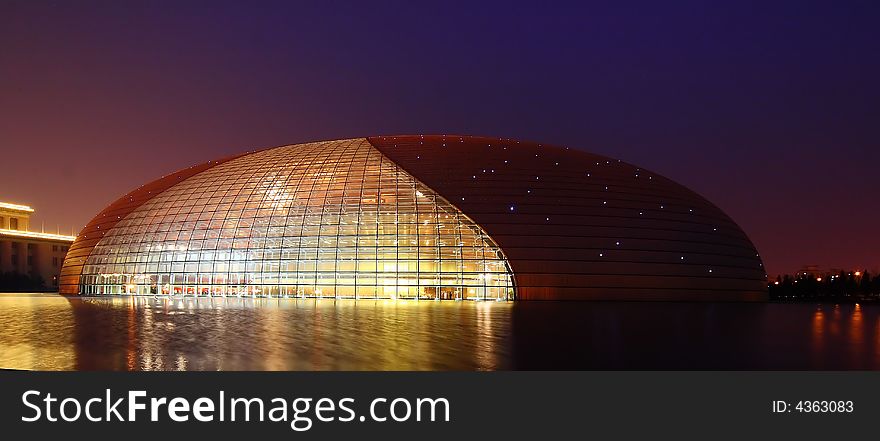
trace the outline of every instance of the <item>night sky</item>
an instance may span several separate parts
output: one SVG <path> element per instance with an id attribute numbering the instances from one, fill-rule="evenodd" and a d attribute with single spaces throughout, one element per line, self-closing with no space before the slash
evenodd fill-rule
<path id="1" fill-rule="evenodd" d="M 852 2 L 613 2 L 568 7 L 503 2 L 482 4 L 358 2 L 359 6 L 257 2 L 248 3 L 110 2 L 103 3 L 0 0 L 0 145 L 3 161 L 0 200 L 31 205 L 38 211 L 32 225 L 52 232 L 77 230 L 114 199 L 145 182 L 197 162 L 256 148 L 316 140 L 400 133 L 449 133 L 511 137 L 579 148 L 631 162 L 674 179 L 707 197 L 734 218 L 756 243 L 770 274 L 795 271 L 803 264 L 880 269 L 880 152 L 880 7 L 876 1 Z"/>

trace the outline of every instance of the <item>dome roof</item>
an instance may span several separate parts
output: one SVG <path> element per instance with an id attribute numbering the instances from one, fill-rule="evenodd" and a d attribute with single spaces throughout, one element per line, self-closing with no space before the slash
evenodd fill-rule
<path id="1" fill-rule="evenodd" d="M 623 162 L 577 150 L 497 138 L 416 135 L 374 137 L 283 146 L 226 158 L 186 169 L 143 186 L 114 202 L 88 224 L 72 247 L 62 269 L 61 291 L 70 294 L 154 294 L 380 298 L 507 299 L 597 299 L 758 300 L 766 297 L 766 278 L 759 256 L 742 230 L 722 211 L 697 194 L 657 174 Z"/>

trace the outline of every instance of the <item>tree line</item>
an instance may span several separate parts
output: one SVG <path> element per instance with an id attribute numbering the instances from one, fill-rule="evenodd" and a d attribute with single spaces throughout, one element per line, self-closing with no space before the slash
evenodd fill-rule
<path id="1" fill-rule="evenodd" d="M 9 292 L 50 291 L 54 289 L 48 287 L 42 277 L 38 275 L 31 275 L 14 272 L 5 272 L 0 274 L 0 292 Z"/>
<path id="2" fill-rule="evenodd" d="M 880 275 L 873 275 L 867 272 L 841 272 L 837 274 L 827 274 L 819 276 L 810 274 L 784 275 L 768 281 L 769 295 L 770 300 L 827 299 L 841 300 L 845 299 L 856 300 L 880 300 Z"/>

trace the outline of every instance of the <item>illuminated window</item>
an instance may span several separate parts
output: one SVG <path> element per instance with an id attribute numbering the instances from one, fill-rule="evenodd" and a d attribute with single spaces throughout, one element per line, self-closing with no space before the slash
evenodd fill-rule
<path id="1" fill-rule="evenodd" d="M 81 282 L 82 294 L 167 294 L 213 296 L 237 296 L 440 299 L 513 299 L 514 292 L 510 268 L 501 250 L 484 231 L 451 204 L 398 167 L 364 139 L 313 143 L 266 150 L 223 163 L 186 179 L 143 204 L 106 232 L 86 261 Z"/>

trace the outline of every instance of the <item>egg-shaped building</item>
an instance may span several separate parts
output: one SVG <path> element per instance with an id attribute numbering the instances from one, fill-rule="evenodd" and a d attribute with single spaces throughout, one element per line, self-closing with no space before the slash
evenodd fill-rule
<path id="1" fill-rule="evenodd" d="M 766 298 L 766 276 L 757 251 L 743 231 L 722 211 L 697 194 L 657 174 L 620 161 L 572 149 L 506 139 L 441 135 L 373 137 L 282 146 L 216 160 L 185 169 L 140 187 L 108 206 L 83 229 L 65 259 L 60 278 L 61 293 L 91 295 L 165 295 L 497 300 L 758 300 Z"/>

